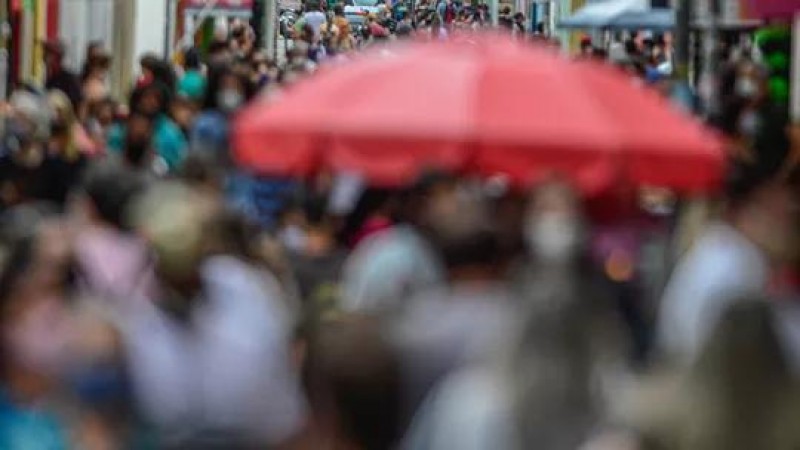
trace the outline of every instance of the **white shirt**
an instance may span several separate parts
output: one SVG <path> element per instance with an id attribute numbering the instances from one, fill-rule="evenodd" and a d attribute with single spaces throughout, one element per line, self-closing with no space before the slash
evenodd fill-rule
<path id="1" fill-rule="evenodd" d="M 428 289 L 443 284 L 444 274 L 436 255 L 424 239 L 412 227 L 398 226 L 368 238 L 357 247 L 346 263 L 343 280 L 343 309 L 353 312 L 382 313 L 394 311 L 400 306 L 400 302 Z"/>
<path id="2" fill-rule="evenodd" d="M 246 437 L 256 443 L 277 444 L 299 431 L 304 415 L 304 405 L 298 380 L 291 366 L 289 350 L 291 327 L 275 280 L 232 257 L 215 257 L 205 263 L 202 272 L 204 291 L 187 323 L 180 323 L 150 302 L 130 302 L 135 308 L 125 312 L 120 319 L 123 341 L 136 399 L 146 419 L 158 427 L 169 442 L 182 442 L 207 433 L 226 433 Z"/>
<path id="3" fill-rule="evenodd" d="M 743 300 L 752 300 L 764 294 L 769 279 L 769 262 L 761 250 L 732 226 L 720 223 L 710 227 L 677 266 L 666 288 L 659 317 L 659 343 L 668 355 L 676 357 L 685 362 L 691 362 L 696 357 L 726 308 L 735 302 Z"/>

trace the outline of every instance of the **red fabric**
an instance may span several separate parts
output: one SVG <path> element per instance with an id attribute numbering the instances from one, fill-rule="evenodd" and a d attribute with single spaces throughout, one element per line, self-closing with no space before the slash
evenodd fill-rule
<path id="1" fill-rule="evenodd" d="M 397 185 L 413 180 L 421 168 L 435 166 L 489 176 L 505 175 L 525 187 L 555 172 L 571 176 L 584 191 L 599 192 L 622 179 L 637 184 L 651 184 L 687 191 L 707 191 L 718 187 L 723 169 L 723 142 L 693 119 L 676 110 L 656 94 L 635 85 L 629 77 L 598 63 L 569 61 L 544 48 L 531 47 L 498 37 L 468 41 L 399 45 L 358 57 L 347 64 L 324 68 L 322 72 L 292 87 L 274 104 L 257 103 L 238 116 L 233 133 L 234 152 L 240 163 L 263 173 L 304 177 L 322 168 L 358 171 L 374 185 Z"/>
<path id="2" fill-rule="evenodd" d="M 778 17 L 790 17 L 798 11 L 800 11 L 800 0 L 749 0 L 750 8 L 755 15 L 759 17 L 769 17 L 773 18 Z"/>
<path id="3" fill-rule="evenodd" d="M 359 244 L 367 238 L 389 229 L 394 225 L 390 219 L 383 217 L 373 217 L 367 220 L 352 240 L 351 243 L 351 247 L 355 248 Z"/>

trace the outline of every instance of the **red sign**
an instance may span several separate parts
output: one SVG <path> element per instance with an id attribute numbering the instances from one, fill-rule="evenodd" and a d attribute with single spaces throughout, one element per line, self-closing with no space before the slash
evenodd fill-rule
<path id="1" fill-rule="evenodd" d="M 749 9 L 755 16 L 765 18 L 792 17 L 795 13 L 800 12 L 800 0 L 749 0 Z"/>
<path id="2" fill-rule="evenodd" d="M 201 9 L 212 3 L 215 8 L 233 10 L 252 10 L 254 0 L 215 0 L 217 1 L 209 0 L 185 0 L 185 6 L 188 8 L 192 8 Z"/>

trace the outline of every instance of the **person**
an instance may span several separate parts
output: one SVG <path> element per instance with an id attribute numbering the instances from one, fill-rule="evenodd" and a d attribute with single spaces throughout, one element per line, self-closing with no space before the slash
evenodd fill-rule
<path id="1" fill-rule="evenodd" d="M 421 292 L 406 300 L 407 304 L 391 322 L 390 327 L 392 340 L 400 355 L 404 377 L 405 419 L 410 419 L 428 393 L 447 375 L 475 361 L 487 357 L 486 351 L 493 350 L 503 338 L 514 314 L 515 302 L 505 283 L 506 258 L 501 250 L 498 234 L 488 219 L 488 211 L 483 199 L 478 194 L 464 194 L 462 198 L 451 198 L 453 210 L 460 212 L 443 230 L 438 240 L 441 257 L 446 271 L 447 284 Z"/>
<path id="2" fill-rule="evenodd" d="M 106 448 L 117 441 L 98 412 L 104 410 L 103 418 L 118 417 L 116 406 L 124 402 L 126 393 L 120 372 L 109 357 L 113 354 L 114 343 L 99 316 L 89 312 L 69 274 L 71 270 L 70 231 L 66 223 L 49 208 L 36 205 L 26 205 L 9 213 L 22 218 L 11 219 L 16 227 L 22 227 L 6 245 L 8 256 L 0 273 L 0 326 L 3 330 L 0 342 L 3 358 L 0 379 L 3 388 L 0 397 L 0 447 L 11 449 L 36 447 L 57 449 L 78 448 Z"/>
<path id="3" fill-rule="evenodd" d="M 94 141 L 90 138 L 82 124 L 78 120 L 69 100 L 61 91 L 51 91 L 48 96 L 50 107 L 53 113 L 51 124 L 52 135 L 50 145 L 50 153 L 61 155 L 66 162 L 74 162 L 84 157 L 95 157 L 100 153 Z"/>
<path id="4" fill-rule="evenodd" d="M 188 143 L 180 129 L 170 117 L 168 107 L 170 102 L 169 91 L 166 85 L 156 81 L 135 89 L 131 96 L 130 104 L 133 112 L 146 116 L 152 123 L 153 130 L 152 143 L 157 160 L 156 164 L 164 166 L 163 172 L 173 172 L 178 170 L 188 151 Z M 118 124 L 109 131 L 108 142 L 108 148 L 120 154 L 123 150 L 127 131 L 125 125 Z"/>
<path id="5" fill-rule="evenodd" d="M 371 450 L 395 448 L 401 435 L 400 410 L 402 396 L 399 363 L 390 342 L 382 331 L 378 323 L 370 319 L 356 316 L 347 316 L 334 320 L 328 320 L 312 331 L 308 341 L 308 351 L 303 370 L 303 377 L 311 409 L 309 429 L 299 448 L 317 449 L 326 447 Z"/>
<path id="6" fill-rule="evenodd" d="M 133 202 L 146 188 L 145 177 L 116 160 L 99 162 L 88 168 L 83 181 L 75 193 L 75 199 L 69 212 L 69 217 L 79 230 L 75 238 L 75 254 L 76 274 L 83 290 L 110 302 L 128 301 L 141 296 L 152 287 L 152 263 L 149 252 L 142 240 L 134 235 L 126 217 Z"/>
<path id="7" fill-rule="evenodd" d="M 289 251 L 289 261 L 296 279 L 305 308 L 313 316 L 321 319 L 329 315 L 337 313 L 340 309 L 338 296 L 342 270 L 347 254 L 345 250 L 339 246 L 336 240 L 336 231 L 332 217 L 327 213 L 328 205 L 327 199 L 321 196 L 314 196 L 306 200 L 305 211 L 305 228 L 301 248 L 294 251 Z"/>
<path id="8" fill-rule="evenodd" d="M 46 79 L 45 86 L 46 90 L 61 90 L 70 100 L 75 111 L 80 107 L 83 97 L 80 80 L 77 75 L 67 69 L 64 65 L 64 61 L 66 49 L 63 43 L 59 41 L 48 41 L 43 43 L 46 72 Z"/>
<path id="9" fill-rule="evenodd" d="M 389 30 L 379 23 L 376 16 L 374 14 L 370 14 L 367 19 L 367 30 L 371 39 L 374 41 L 377 40 L 384 40 L 389 38 L 390 34 Z"/>
<path id="10" fill-rule="evenodd" d="M 190 48 L 185 52 L 184 73 L 178 84 L 177 91 L 178 95 L 187 99 L 193 102 L 197 102 L 199 107 L 205 97 L 207 85 L 207 81 L 202 71 L 202 66 L 199 53 L 195 48 Z"/>
<path id="11" fill-rule="evenodd" d="M 192 126 L 189 140 L 192 151 L 209 154 L 218 161 L 229 161 L 228 144 L 230 120 L 249 98 L 251 91 L 249 80 L 226 67 L 212 67 L 210 74 L 203 109 Z"/>
<path id="12" fill-rule="evenodd" d="M 525 449 L 534 444 L 542 448 L 564 450 L 579 448 L 592 439 L 594 433 L 604 422 L 604 397 L 595 388 L 597 369 L 603 366 L 607 330 L 605 321 L 599 321 L 594 297 L 583 297 L 584 293 L 568 287 L 581 280 L 571 278 L 554 289 L 552 280 L 543 279 L 522 292 L 531 297 L 515 304 L 498 338 L 484 350 L 483 357 L 474 359 L 448 375 L 430 392 L 416 414 L 403 442 L 403 448 L 410 450 L 425 449 Z"/>
<path id="13" fill-rule="evenodd" d="M 338 2 L 334 7 L 334 14 L 333 25 L 338 29 L 338 33 L 333 41 L 333 45 L 336 51 L 340 53 L 352 51 L 355 43 L 352 35 L 352 29 L 348 19 L 345 15 L 344 6 Z"/>
<path id="14" fill-rule="evenodd" d="M 319 41 L 321 37 L 321 33 L 320 33 L 322 25 L 327 22 L 327 17 L 321 10 L 321 6 L 319 1 L 314 0 L 307 3 L 308 10 L 305 12 L 296 25 L 296 29 L 299 34 L 303 35 L 303 27 L 307 25 L 311 27 L 312 34 L 314 42 Z"/>
<path id="15" fill-rule="evenodd" d="M 516 36 L 524 37 L 526 33 L 525 16 L 523 12 L 518 12 L 512 17 L 513 23 L 513 31 Z"/>
<path id="16" fill-rule="evenodd" d="M 222 215 L 215 200 L 176 181 L 156 183 L 134 206 L 131 213 L 134 229 L 146 237 L 156 256 L 156 296 L 125 302 L 116 316 L 123 350 L 137 404 L 145 421 L 156 428 L 163 448 L 219 448 L 236 449 L 271 447 L 285 443 L 299 433 L 306 408 L 290 358 L 290 338 L 293 325 L 280 286 L 274 277 L 229 250 L 218 220 Z"/>
<path id="17" fill-rule="evenodd" d="M 412 18 L 410 13 L 407 12 L 403 14 L 398 23 L 395 32 L 395 36 L 399 39 L 408 39 L 414 36 L 414 27 L 412 22 Z"/>
<path id="18" fill-rule="evenodd" d="M 81 72 L 81 80 L 85 81 L 94 67 L 96 62 L 103 59 L 107 55 L 104 49 L 104 45 L 102 41 L 92 41 L 87 44 L 85 55 L 85 59 L 82 71 Z"/>
<path id="19" fill-rule="evenodd" d="M 84 122 L 84 126 L 89 137 L 92 141 L 97 153 L 101 154 L 105 154 L 107 150 L 108 134 L 113 125 L 115 124 L 117 112 L 117 103 L 111 97 L 106 97 L 87 105 L 87 112 Z"/>
<path id="20" fill-rule="evenodd" d="M 643 380 L 626 396 L 629 400 L 618 406 L 621 423 L 634 432 L 635 448 L 683 449 L 687 450 L 719 448 L 734 449 L 768 448 L 777 450 L 795 448 L 800 442 L 800 434 L 794 425 L 800 416 L 797 379 L 788 363 L 776 324 L 779 318 L 769 300 L 758 297 L 745 297 L 727 307 L 720 316 L 694 363 L 685 369 Z"/>
<path id="21" fill-rule="evenodd" d="M 17 89 L 11 96 L 10 101 L 11 115 L 7 120 L 2 152 L 0 156 L 0 206 L 6 208 L 32 201 L 43 201 L 62 202 L 66 198 L 69 182 L 62 177 L 69 174 L 59 170 L 59 158 L 49 154 L 47 147 L 51 132 L 50 109 L 45 97 L 41 94 Z"/>
<path id="22" fill-rule="evenodd" d="M 448 204 L 459 186 L 455 179 L 441 172 L 425 173 L 408 191 L 401 214 L 402 223 L 368 238 L 353 250 L 346 263 L 343 278 L 343 308 L 347 311 L 355 311 L 382 315 L 401 309 L 405 300 L 440 284 L 445 282 L 445 274 L 434 244 L 439 227 L 448 215 L 454 213 Z"/>
<path id="23" fill-rule="evenodd" d="M 101 48 L 94 49 L 93 54 L 88 57 L 81 79 L 83 92 L 85 97 L 85 102 L 81 111 L 80 117 L 85 119 L 86 111 L 86 107 L 109 96 L 110 92 L 108 84 L 108 75 L 111 65 L 112 57 Z"/>
<path id="24" fill-rule="evenodd" d="M 3 306 L 0 321 L 3 331 L 0 345 L 3 361 L 0 373 L 3 389 L 0 399 L 0 444 L 3 448 L 16 449 L 34 442 L 56 449 L 67 449 L 70 445 L 67 417 L 58 414 L 52 404 L 48 407 L 46 401 L 52 402 L 58 392 L 57 385 L 68 364 L 69 329 L 69 317 L 66 306 L 63 278 L 58 272 L 59 264 L 44 264 L 48 256 L 64 256 L 58 252 L 51 252 L 54 240 L 47 241 L 47 251 L 42 247 L 45 237 L 41 231 L 40 213 L 28 214 L 36 219 L 25 224 L 28 229 L 19 233 L 20 238 L 8 244 L 8 258 L 0 272 L 0 302 Z"/>
<path id="25" fill-rule="evenodd" d="M 751 295 L 759 296 L 767 291 L 773 267 L 792 255 L 786 253 L 794 248 L 787 243 L 795 242 L 797 226 L 792 207 L 796 198 L 791 186 L 774 178 L 774 169 L 758 166 L 737 164 L 731 171 L 727 185 L 729 205 L 724 220 L 709 227 L 694 246 L 677 265 L 664 292 L 659 316 L 658 331 L 659 343 L 666 356 L 679 364 L 689 364 L 694 361 L 724 311 L 739 299 Z"/>
<path id="26" fill-rule="evenodd" d="M 158 175 L 162 175 L 166 174 L 166 166 L 158 163 L 154 149 L 153 137 L 154 127 L 154 122 L 147 116 L 138 112 L 133 112 L 124 123 L 125 131 L 124 140 L 122 144 L 121 157 L 122 164 L 134 170 L 143 174 Z"/>
<path id="27" fill-rule="evenodd" d="M 513 19 L 511 9 L 509 6 L 504 6 L 500 11 L 498 19 L 499 26 L 505 31 L 512 32 L 514 27 Z"/>

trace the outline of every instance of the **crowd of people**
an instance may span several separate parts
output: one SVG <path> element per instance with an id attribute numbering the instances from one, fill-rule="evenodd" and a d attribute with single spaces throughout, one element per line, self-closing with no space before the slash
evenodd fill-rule
<path id="1" fill-rule="evenodd" d="M 720 127 L 737 140 L 722 202 L 677 199 L 665 192 L 621 185 L 601 198 L 584 199 L 569 181 L 555 174 L 528 192 L 515 191 L 500 180 L 471 179 L 431 168 L 400 189 L 375 189 L 351 174 L 322 173 L 305 181 L 262 177 L 237 166 L 229 148 L 231 125 L 240 109 L 258 96 L 275 96 L 329 58 L 358 47 L 341 4 L 329 16 L 313 5 L 298 21 L 296 43 L 281 66 L 265 57 L 242 22 L 225 29 L 205 52 L 187 49 L 178 67 L 153 55 L 142 57 L 139 77 L 125 103 L 112 98 L 106 82 L 112 56 L 93 43 L 80 75 L 63 66 L 66 48 L 56 41 L 45 44 L 47 86 L 19 85 L 5 106 L 0 154 L 0 449 L 426 449 L 791 450 L 800 447 L 798 385 L 800 349 L 798 186 L 790 156 L 800 148 L 800 136 L 775 117 L 751 114 L 772 110 L 757 63 L 743 58 L 732 62 L 720 102 L 736 106 L 736 113 L 720 114 Z M 670 41 L 633 36 L 625 48 L 602 53 L 585 40 L 584 53 L 623 65 L 647 83 L 669 78 Z M 399 18 L 397 36 L 485 23 L 486 8 L 468 9 L 446 0 Z M 503 25 L 524 34 L 524 17 L 503 10 Z M 369 39 L 382 39 L 377 18 L 368 18 Z"/>

